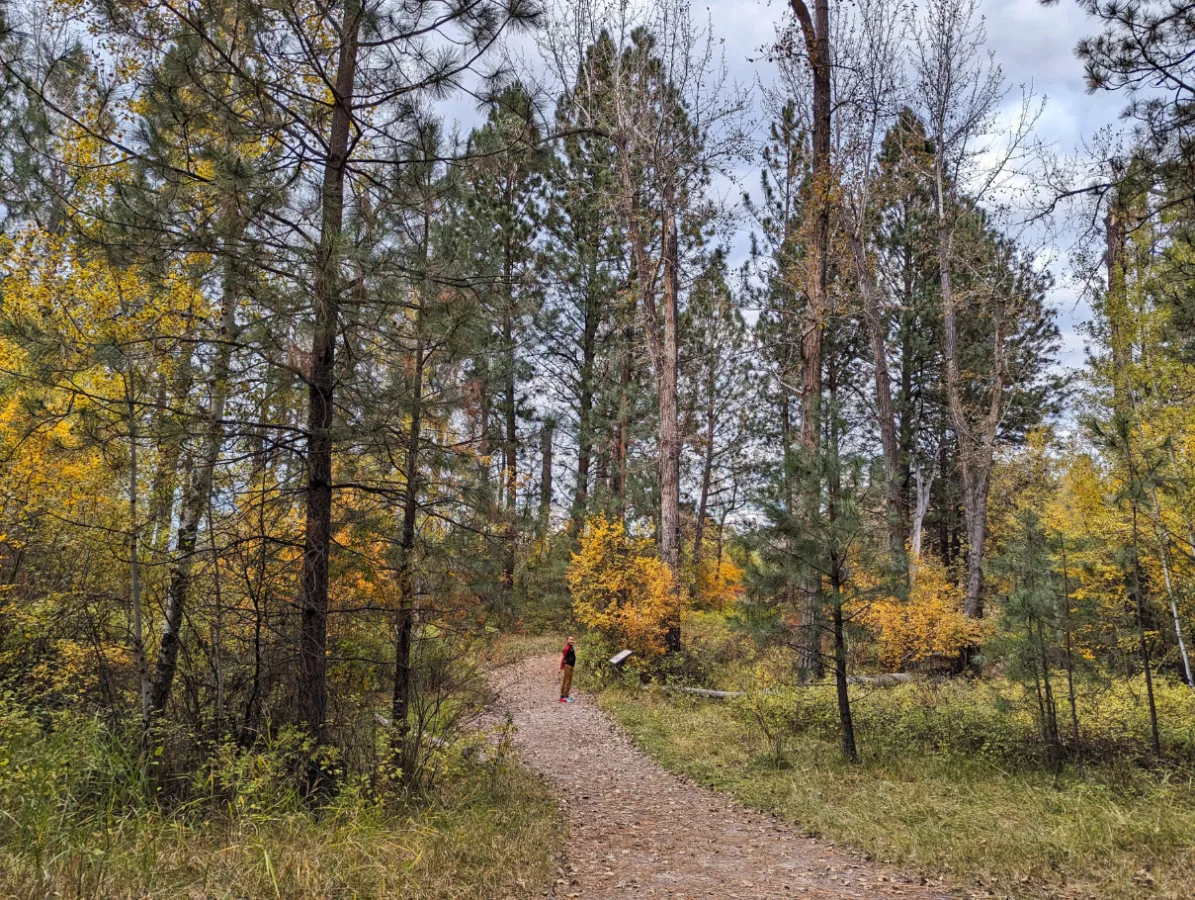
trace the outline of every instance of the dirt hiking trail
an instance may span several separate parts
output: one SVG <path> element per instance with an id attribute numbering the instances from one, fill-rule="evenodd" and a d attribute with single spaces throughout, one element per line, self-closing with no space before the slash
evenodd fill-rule
<path id="1" fill-rule="evenodd" d="M 738 898 L 803 898 L 807 900 L 890 898 L 941 899 L 950 894 L 804 836 L 786 822 L 748 810 L 725 795 L 689 783 L 663 769 L 638 750 L 590 696 L 575 693 L 577 703 L 558 703 L 558 657 L 541 656 L 505 666 L 492 675 L 501 711 L 510 713 L 518 730 L 514 741 L 526 765 L 545 776 L 557 789 L 566 808 L 569 829 L 564 870 L 555 887 L 556 898 Z"/>

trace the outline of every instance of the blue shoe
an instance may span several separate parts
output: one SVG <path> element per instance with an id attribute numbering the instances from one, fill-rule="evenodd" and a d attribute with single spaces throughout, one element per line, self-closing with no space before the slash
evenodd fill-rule
<path id="1" fill-rule="evenodd" d="M 576 701 L 574 697 L 573 699 L 571 696 L 564 699 L 569 703 L 575 703 Z"/>

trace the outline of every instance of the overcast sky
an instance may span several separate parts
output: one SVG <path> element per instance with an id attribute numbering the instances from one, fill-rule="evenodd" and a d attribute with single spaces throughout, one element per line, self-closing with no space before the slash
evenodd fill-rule
<path id="1" fill-rule="evenodd" d="M 1085 15 L 1074 0 L 1063 0 L 1048 8 L 1034 0 L 980 0 L 990 45 L 1010 87 L 1010 106 L 1019 101 L 1022 84 L 1047 101 L 1036 134 L 1055 154 L 1082 154 L 1084 146 L 1099 129 L 1116 121 L 1126 98 L 1106 93 L 1090 95 L 1085 92 L 1082 66 L 1073 53 L 1077 40 L 1096 31 L 1096 24 Z M 775 76 L 774 68 L 760 58 L 760 50 L 774 39 L 776 24 L 790 14 L 787 0 L 694 0 L 692 10 L 697 21 L 708 17 L 716 36 L 724 41 L 725 57 L 731 79 L 744 86 L 770 82 Z M 1049 240 L 1055 259 L 1051 266 L 1058 283 L 1051 297 L 1063 336 L 1062 366 L 1079 366 L 1083 363 L 1082 337 L 1078 330 L 1089 314 L 1067 277 L 1068 257 L 1075 231 L 1062 226 Z M 461 97 L 449 104 L 464 129 L 472 125 L 478 111 Z M 746 256 L 747 225 L 737 235 L 727 237 L 735 257 Z M 743 170 L 742 187 L 754 188 L 758 181 L 752 164 Z M 733 199 L 742 189 L 729 186 L 719 192 Z M 529 41 L 520 40 L 523 55 L 535 56 Z"/>
<path id="2" fill-rule="evenodd" d="M 1125 98 L 1105 93 L 1090 95 L 1085 91 L 1082 66 L 1073 51 L 1079 39 L 1092 33 L 1096 24 L 1071 0 L 1063 0 L 1053 7 L 1045 7 L 1035 0 L 982 0 L 989 45 L 1013 89 L 1010 103 L 1019 99 L 1022 84 L 1047 100 L 1038 128 L 1038 137 L 1059 154 L 1082 154 L 1084 145 L 1099 128 L 1116 122 Z M 759 56 L 758 50 L 773 38 L 776 23 L 787 14 L 788 3 L 780 0 L 709 0 L 694 4 L 694 14 L 708 10 L 716 34 L 725 39 L 726 59 L 732 75 L 743 84 L 772 77 L 767 62 L 750 62 Z M 1056 307 L 1063 336 L 1062 366 L 1078 366 L 1083 362 L 1082 337 L 1077 330 L 1089 313 L 1067 278 L 1067 256 L 1074 231 L 1062 228 L 1052 241 L 1058 259 L 1052 266 L 1058 282 L 1050 302 Z"/>
<path id="3" fill-rule="evenodd" d="M 1085 91 L 1082 65 L 1073 52 L 1079 39 L 1096 31 L 1095 24 L 1072 0 L 1063 0 L 1054 7 L 1044 7 L 1034 0 L 986 0 L 983 4 L 990 44 L 1011 82 L 1031 84 L 1048 99 L 1039 127 L 1039 134 L 1057 153 L 1082 155 L 1085 143 L 1102 127 L 1117 122 L 1126 98 L 1105 92 L 1089 94 Z M 1083 364 L 1082 337 L 1076 330 L 1088 317 L 1088 308 L 1080 301 L 1067 277 L 1068 236 L 1076 232 L 1063 228 L 1058 241 L 1059 260 L 1053 267 L 1058 280 L 1052 301 L 1057 309 L 1063 337 L 1062 365 L 1077 366 Z"/>

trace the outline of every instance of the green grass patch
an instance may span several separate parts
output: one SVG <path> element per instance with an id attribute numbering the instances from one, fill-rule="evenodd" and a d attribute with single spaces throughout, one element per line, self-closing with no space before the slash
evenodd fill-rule
<path id="1" fill-rule="evenodd" d="M 602 695 L 602 704 L 648 753 L 668 768 L 705 785 L 730 792 L 748 805 L 784 816 L 808 832 L 854 846 L 874 856 L 915 871 L 946 876 L 961 889 L 1014 897 L 1187 898 L 1195 896 L 1195 783 L 1180 769 L 1146 771 L 1124 758 L 1100 765 L 1070 766 L 1055 776 L 1032 764 L 1017 766 L 1006 763 L 1022 739 L 1023 722 L 976 710 L 952 723 L 951 698 L 939 708 L 942 719 L 928 733 L 944 732 L 938 750 L 926 745 L 915 715 L 901 714 L 899 706 L 919 706 L 904 689 L 871 694 L 861 706 L 861 764 L 845 764 L 832 732 L 808 722 L 785 728 L 779 749 L 741 704 L 712 702 L 646 692 L 611 690 Z"/>

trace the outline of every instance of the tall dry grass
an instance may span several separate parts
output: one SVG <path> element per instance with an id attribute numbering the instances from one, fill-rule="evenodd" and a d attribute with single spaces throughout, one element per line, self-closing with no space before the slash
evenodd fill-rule
<path id="1" fill-rule="evenodd" d="M 1135 742 L 1104 760 L 1092 758 L 1052 775 L 1032 757 L 1017 765 L 1016 756 L 1031 728 L 1021 716 L 993 708 L 990 687 L 949 686 L 935 701 L 909 696 L 914 689 L 871 692 L 856 719 L 863 759 L 857 766 L 843 762 L 832 728 L 832 709 L 789 728 L 777 754 L 777 743 L 743 708 L 670 695 L 616 689 L 603 695 L 603 704 L 645 750 L 667 767 L 709 786 L 730 792 L 749 805 L 783 815 L 811 833 L 853 845 L 877 857 L 929 875 L 944 875 L 969 894 L 1022 898 L 1150 898 L 1178 900 L 1195 897 L 1195 771 L 1181 760 L 1147 766 L 1133 755 Z M 1096 748 L 1141 726 L 1139 712 L 1128 696 L 1103 698 L 1103 715 L 1088 731 Z M 1189 722 L 1177 722 L 1169 734 L 1172 743 L 1179 741 Z M 1165 698 L 1168 706 L 1190 702 L 1176 692 Z"/>
<path id="2" fill-rule="evenodd" d="M 64 713 L 32 713 L 7 700 L 0 702 L 0 897 L 149 898 L 466 898 L 521 897 L 539 893 L 553 872 L 552 846 L 559 812 L 547 787 L 500 754 L 452 761 L 452 774 L 434 794 L 400 800 L 376 792 L 360 779 L 345 779 L 332 797 L 314 807 L 293 788 L 292 741 L 283 734 L 250 750 L 224 749 L 184 803 L 165 810 L 152 796 L 136 758 L 96 719 Z"/>

